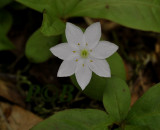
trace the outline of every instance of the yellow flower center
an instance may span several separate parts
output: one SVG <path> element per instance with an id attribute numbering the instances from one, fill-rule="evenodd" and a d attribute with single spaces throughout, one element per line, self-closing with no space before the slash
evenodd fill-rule
<path id="1" fill-rule="evenodd" d="M 80 56 L 83 58 L 88 58 L 89 53 L 88 50 L 84 49 L 82 51 L 81 49 Z"/>

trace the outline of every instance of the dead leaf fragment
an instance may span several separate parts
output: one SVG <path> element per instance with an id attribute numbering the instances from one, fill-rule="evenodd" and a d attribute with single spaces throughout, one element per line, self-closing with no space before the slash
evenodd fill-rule
<path id="1" fill-rule="evenodd" d="M 38 123 L 43 120 L 43 119 L 37 116 L 29 111 L 26 110 L 16 105 L 12 105 L 14 106 L 4 103 L 0 102 L 0 107 L 1 107 L 6 119 L 9 126 L 10 126 L 11 130 L 28 130 L 32 128 L 32 127 Z M 5 126 L 3 125 L 0 129 Z"/>
<path id="2" fill-rule="evenodd" d="M 25 105 L 23 98 L 24 100 L 24 98 L 18 91 L 16 87 L 16 86 L 9 82 L 6 82 L 2 80 L 0 80 L 0 96 L 12 102 L 24 107 Z"/>

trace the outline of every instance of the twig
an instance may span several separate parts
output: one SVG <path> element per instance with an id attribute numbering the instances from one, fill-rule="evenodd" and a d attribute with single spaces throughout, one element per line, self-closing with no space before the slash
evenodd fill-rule
<path id="1" fill-rule="evenodd" d="M 84 17 L 85 22 L 89 25 L 93 24 L 94 23 L 92 19 L 88 17 Z"/>

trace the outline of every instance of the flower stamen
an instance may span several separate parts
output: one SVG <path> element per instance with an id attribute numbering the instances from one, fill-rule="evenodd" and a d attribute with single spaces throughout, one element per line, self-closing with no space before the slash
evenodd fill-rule
<path id="1" fill-rule="evenodd" d="M 81 49 L 80 56 L 83 58 L 88 58 L 89 53 L 88 50 L 84 49 L 82 51 Z"/>

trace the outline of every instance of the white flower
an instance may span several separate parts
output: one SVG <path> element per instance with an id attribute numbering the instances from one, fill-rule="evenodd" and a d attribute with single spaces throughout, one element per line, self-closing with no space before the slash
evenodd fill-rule
<path id="1" fill-rule="evenodd" d="M 87 86 L 91 79 L 92 75 L 92 71 L 98 75 L 102 77 L 111 77 L 110 69 L 109 65 L 106 60 L 106 58 L 107 58 L 117 51 L 118 47 L 118 46 L 114 44 L 107 41 L 99 41 L 101 36 L 101 27 L 99 22 L 98 22 L 89 26 L 83 34 L 82 30 L 80 28 L 70 23 L 67 23 L 65 32 L 68 43 L 63 43 L 59 44 L 54 47 L 50 48 L 50 50 L 54 55 L 63 60 L 64 60 L 61 65 L 58 72 L 57 76 L 60 77 L 65 77 L 73 75 L 75 73 L 76 78 L 78 83 L 82 89 L 82 90 Z"/>

